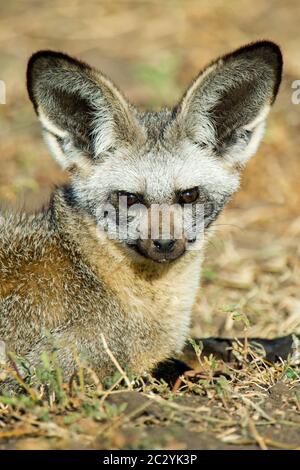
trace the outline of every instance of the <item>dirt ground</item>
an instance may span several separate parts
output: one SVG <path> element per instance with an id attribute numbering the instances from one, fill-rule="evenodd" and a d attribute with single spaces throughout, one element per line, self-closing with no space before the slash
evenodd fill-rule
<path id="1" fill-rule="evenodd" d="M 86 1 L 71 0 L 46 2 L 13 0 L 1 4 L 0 27 L 0 79 L 6 84 L 6 104 L 0 105 L 0 198 L 2 205 L 34 210 L 47 201 L 53 185 L 66 181 L 66 176 L 52 160 L 42 140 L 40 129 L 26 93 L 25 74 L 27 58 L 38 49 L 61 50 L 74 55 L 101 69 L 114 80 L 130 99 L 142 107 L 156 108 L 176 103 L 184 89 L 203 66 L 219 55 L 253 40 L 270 38 L 281 45 L 284 57 L 284 77 L 279 96 L 271 115 L 264 142 L 246 170 L 241 189 L 214 227 L 214 236 L 208 247 L 202 282 L 194 312 L 192 336 L 202 337 L 213 336 L 234 337 L 238 335 L 273 337 L 300 331 L 300 210 L 300 106 L 292 103 L 292 82 L 300 78 L 299 36 L 300 4 L 297 0 L 255 2 L 247 0 Z M 104 387 L 95 380 L 94 386 L 70 392 L 66 385 L 51 400 L 30 393 L 21 399 L 0 398 L 0 448 L 88 448 L 231 449 L 300 448 L 300 369 L 287 361 L 272 365 L 266 364 L 254 354 L 251 362 L 242 347 L 237 345 L 238 365 L 200 358 L 201 377 L 183 380 L 181 389 L 175 394 L 166 385 L 153 381 L 137 384 L 133 392 L 112 383 Z"/>

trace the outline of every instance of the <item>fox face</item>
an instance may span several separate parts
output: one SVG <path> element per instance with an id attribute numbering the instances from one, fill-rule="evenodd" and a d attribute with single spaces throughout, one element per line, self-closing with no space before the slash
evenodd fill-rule
<path id="1" fill-rule="evenodd" d="M 87 213 L 99 228 L 99 235 L 109 237 L 138 262 L 171 262 L 184 255 L 190 249 L 201 249 L 204 233 L 239 186 L 241 168 L 255 152 L 262 137 L 267 116 L 277 94 L 281 79 L 282 61 L 280 50 L 273 42 L 261 41 L 244 47 L 216 60 L 200 73 L 174 109 L 141 113 L 129 103 L 108 78 L 88 65 L 61 53 L 49 51 L 41 51 L 33 55 L 28 63 L 27 82 L 29 94 L 41 123 L 46 141 L 54 157 L 70 173 L 70 183 L 66 189 L 66 198 L 74 207 Z"/>

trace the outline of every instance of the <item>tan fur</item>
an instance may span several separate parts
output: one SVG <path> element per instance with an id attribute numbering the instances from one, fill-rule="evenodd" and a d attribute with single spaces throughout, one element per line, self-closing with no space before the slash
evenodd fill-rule
<path id="1" fill-rule="evenodd" d="M 10 350 L 29 359 L 31 363 L 37 364 L 42 350 L 51 348 L 52 340 L 48 339 L 48 332 L 61 349 L 58 355 L 68 376 L 75 366 L 72 348 L 76 348 L 102 378 L 113 371 L 113 366 L 103 349 L 101 333 L 106 337 L 109 347 L 121 365 L 135 373 L 144 372 L 160 361 L 181 350 L 188 331 L 191 310 L 199 282 L 200 252 L 192 252 L 168 266 L 156 264 L 149 260 L 137 265 L 131 258 L 124 256 L 113 240 L 99 240 L 94 222 L 87 215 L 75 213 L 68 207 L 58 191 L 45 217 L 29 218 L 23 222 L 22 234 L 14 240 L 14 223 L 9 219 L 9 230 L 7 235 L 10 246 L 9 253 L 5 253 L 5 242 L 1 250 L 1 263 L 0 338 L 5 341 Z M 35 248 L 35 253 L 28 251 L 28 237 Z M 32 227 L 38 220 L 39 225 L 32 234 Z M 55 222 L 51 221 L 55 214 Z"/>
<path id="2" fill-rule="evenodd" d="M 97 372 L 101 379 L 114 372 L 115 367 L 102 343 L 103 334 L 111 352 L 123 368 L 135 374 L 140 374 L 182 350 L 188 334 L 191 312 L 198 288 L 203 250 L 203 228 L 207 229 L 239 186 L 239 170 L 255 151 L 262 135 L 267 112 L 277 93 L 281 77 L 282 60 L 279 47 L 272 43 L 263 41 L 242 48 L 215 62 L 196 79 L 177 107 L 156 112 L 139 113 L 123 96 L 107 77 L 83 63 L 64 54 L 51 51 L 40 51 L 30 58 L 27 73 L 28 92 L 43 127 L 46 140 L 55 158 L 70 174 L 70 184 L 55 191 L 49 207 L 35 216 L 1 216 L 0 233 L 0 341 L 5 341 L 7 350 L 24 357 L 30 367 L 39 365 L 42 352 L 55 350 L 65 376 L 70 377 L 76 367 L 76 354 Z M 182 193 L 195 192 L 194 213 L 190 212 L 184 221 L 185 229 L 179 241 L 175 235 L 178 218 L 175 214 L 167 224 L 171 230 L 163 246 L 156 236 L 149 240 L 134 229 L 141 221 L 138 211 L 127 216 L 127 233 L 125 238 L 112 239 L 120 224 L 116 217 L 113 229 L 100 224 L 108 221 L 107 202 L 116 214 L 116 202 L 124 192 L 143 204 L 148 212 L 153 205 L 182 206 Z M 197 224 L 200 213 L 204 225 Z M 196 235 L 191 229 L 197 226 Z"/>

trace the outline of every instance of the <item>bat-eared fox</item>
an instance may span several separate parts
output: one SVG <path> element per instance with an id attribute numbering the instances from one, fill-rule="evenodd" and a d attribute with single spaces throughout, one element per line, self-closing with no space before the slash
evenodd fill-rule
<path id="1" fill-rule="evenodd" d="M 27 74 L 28 93 L 43 130 L 43 134 L 53 156 L 69 174 L 69 183 L 54 191 L 48 207 L 36 214 L 2 214 L 0 229 L 0 339 L 8 352 L 24 358 L 30 367 L 38 366 L 42 353 L 55 349 L 58 360 L 66 377 L 70 377 L 77 366 L 76 357 L 87 363 L 102 379 L 115 371 L 113 356 L 122 368 L 135 375 L 150 371 L 163 361 L 178 355 L 182 350 L 188 337 L 191 313 L 200 281 L 201 265 L 210 227 L 239 186 L 241 170 L 256 150 L 263 135 L 267 116 L 278 92 L 282 71 L 282 57 L 279 47 L 272 42 L 260 41 L 243 47 L 214 61 L 197 76 L 175 107 L 157 112 L 139 112 L 105 75 L 86 64 L 60 52 L 39 51 L 29 59 Z"/>

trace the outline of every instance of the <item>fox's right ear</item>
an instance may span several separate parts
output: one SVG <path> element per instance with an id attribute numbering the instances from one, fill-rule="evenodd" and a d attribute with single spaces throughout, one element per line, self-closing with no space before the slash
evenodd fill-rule
<path id="1" fill-rule="evenodd" d="M 84 63 L 59 52 L 47 51 L 40 51 L 33 55 L 29 60 L 27 72 L 27 86 L 29 95 L 43 127 L 46 139 L 52 152 L 61 165 L 65 168 L 94 161 L 102 154 L 117 146 L 119 142 L 132 141 L 136 136 L 138 126 L 134 116 L 134 111 L 111 81 L 99 72 Z"/>

